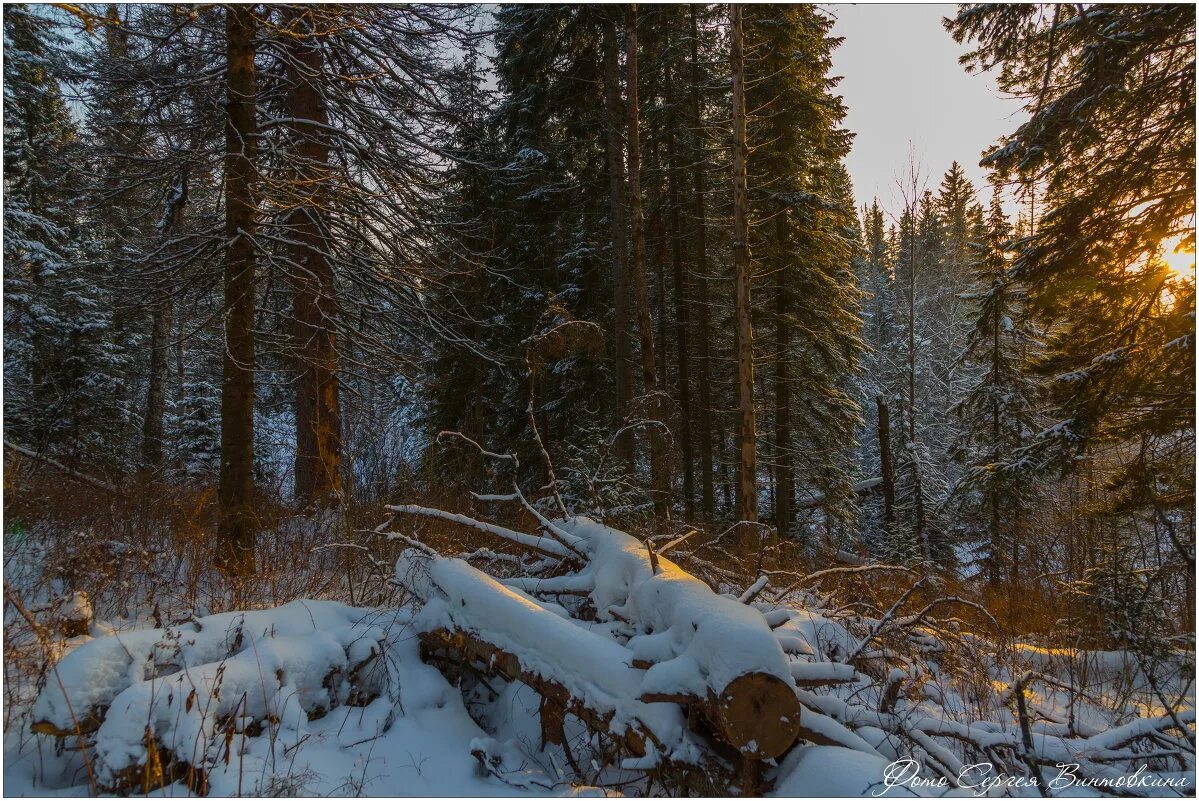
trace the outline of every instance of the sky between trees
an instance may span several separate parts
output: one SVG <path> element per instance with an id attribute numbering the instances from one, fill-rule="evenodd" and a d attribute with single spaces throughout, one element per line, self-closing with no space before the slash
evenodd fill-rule
<path id="1" fill-rule="evenodd" d="M 957 12 L 953 4 L 825 4 L 821 6 L 836 21 L 831 33 L 846 40 L 833 53 L 833 74 L 844 77 L 837 88 L 848 110 L 845 126 L 856 134 L 846 162 L 858 204 L 868 204 L 875 195 L 889 209 L 903 206 L 894 180 L 911 152 L 931 176 L 941 176 L 956 158 L 974 186 L 986 186 L 986 171 L 978 165 L 978 156 L 1027 118 L 1017 99 L 999 93 L 993 73 L 967 73 L 957 60 L 968 48 L 954 42 L 941 23 Z M 1007 213 L 1014 216 L 1015 204 L 1008 198 Z"/>

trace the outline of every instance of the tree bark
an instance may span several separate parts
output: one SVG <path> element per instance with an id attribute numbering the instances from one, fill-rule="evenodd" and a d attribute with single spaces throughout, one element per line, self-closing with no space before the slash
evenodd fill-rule
<path id="1" fill-rule="evenodd" d="M 161 467 L 163 459 L 163 444 L 167 381 L 169 368 L 168 360 L 172 326 L 172 305 L 169 291 L 163 290 L 159 295 L 152 317 L 149 370 L 146 403 L 146 411 L 143 423 L 142 462 L 145 468 L 155 470 Z M 159 236 L 164 246 L 182 217 L 188 198 L 188 184 L 186 172 L 180 172 L 168 195 L 158 227 Z"/>
<path id="2" fill-rule="evenodd" d="M 164 425 L 168 368 L 168 353 L 172 323 L 172 311 L 170 297 L 164 291 L 158 299 L 152 314 L 146 407 L 142 435 L 142 466 L 149 470 L 156 470 L 162 466 Z"/>
<path id="3" fill-rule="evenodd" d="M 667 63 L 665 78 L 665 100 L 670 113 L 666 146 L 668 162 L 668 198 L 670 206 L 670 224 L 678 374 L 679 429 L 683 472 L 683 493 L 687 519 L 693 519 L 695 514 L 694 461 L 691 420 L 693 415 L 690 381 L 691 368 L 688 336 L 690 321 L 690 302 L 687 278 L 683 265 L 679 190 L 679 169 L 675 129 L 680 125 L 675 109 L 674 78 L 672 64 Z M 671 48 L 668 40 L 665 48 Z"/>
<path id="4" fill-rule="evenodd" d="M 885 400 L 881 395 L 876 397 L 876 402 L 878 421 L 877 429 L 880 458 L 880 474 L 882 478 L 882 483 L 884 503 L 884 530 L 889 533 L 894 525 L 894 510 L 895 496 L 893 459 L 891 449 L 889 411 Z"/>
<path id="5" fill-rule="evenodd" d="M 915 184 L 913 184 L 913 196 L 910 215 L 908 291 L 908 349 L 907 355 L 908 377 L 908 444 L 913 476 L 914 534 L 920 550 L 921 559 L 927 561 L 931 555 L 927 537 L 920 465 L 917 448 L 916 398 L 915 306 L 916 288 L 916 249 L 918 201 L 915 197 Z"/>
<path id="6" fill-rule="evenodd" d="M 990 544 L 990 552 L 989 581 L 993 589 L 998 589 L 1002 580 L 999 555 L 1001 546 L 1000 521 L 1000 499 L 992 477 L 992 484 L 988 489 L 988 500 L 990 508 L 989 534 Z M 993 386 L 999 386 L 1000 376 L 1000 334 L 1002 315 L 994 313 L 991 320 L 992 326 L 991 381 Z M 1000 449 L 1001 422 L 999 397 L 992 397 L 992 448 L 996 451 Z M 1014 612 L 1016 593 L 1016 577 L 1013 573 L 1009 578 L 1009 587 L 1010 599 L 1008 612 L 1010 617 Z M 1018 545 L 1013 535 L 1011 544 L 1011 559 L 1013 568 L 1018 560 Z M 1013 521 L 1009 521 L 1009 525 L 1014 529 Z"/>
<path id="7" fill-rule="evenodd" d="M 713 443 L 710 309 L 708 303 L 705 192 L 705 184 L 701 103 L 699 94 L 700 76 L 698 53 L 699 34 L 696 5 L 692 4 L 690 8 L 691 36 L 690 69 L 691 84 L 690 97 L 694 129 L 692 159 L 695 211 L 695 267 L 697 279 L 695 284 L 698 350 L 698 396 L 697 435 L 699 446 L 702 509 L 705 519 L 712 520 L 715 515 L 714 462 Z"/>
<path id="8" fill-rule="evenodd" d="M 738 406 L 738 452 L 736 476 L 736 517 L 739 522 L 758 523 L 758 496 L 756 482 L 756 428 L 754 398 L 754 364 L 751 317 L 751 272 L 748 234 L 748 219 L 745 84 L 741 4 L 730 4 L 733 150 L 733 250 L 735 297 L 736 370 Z M 755 527 L 742 526 L 741 537 L 743 544 L 749 544 L 760 536 Z"/>
<path id="9" fill-rule="evenodd" d="M 664 418 L 656 366 L 652 317 L 645 268 L 645 235 L 640 180 L 637 5 L 630 3 L 626 31 L 628 100 L 628 174 L 632 237 L 631 271 L 636 301 L 641 352 L 642 377 L 649 421 L 651 488 L 655 517 L 659 522 L 669 519 L 669 473 L 663 428 Z"/>
<path id="10" fill-rule="evenodd" d="M 233 574 L 253 573 L 256 515 L 253 506 L 254 424 L 254 330 L 256 253 L 253 239 L 257 215 L 254 194 L 257 127 L 256 123 L 255 22 L 252 5 L 230 6 L 226 12 L 227 54 L 227 112 L 225 170 L 225 228 L 226 250 L 224 277 L 225 335 L 222 390 L 221 457 L 219 492 L 218 564 Z"/>
<path id="11" fill-rule="evenodd" d="M 779 273 L 776 301 L 775 412 L 776 487 L 774 501 L 775 524 L 780 536 L 784 536 L 789 529 L 792 521 L 792 507 L 794 495 L 794 458 L 792 448 L 790 366 L 791 329 L 790 322 L 790 301 L 787 272 L 782 269 Z M 777 210 L 775 221 L 776 245 L 780 253 L 786 253 L 788 237 L 786 211 L 784 207 Z"/>
<path id="12" fill-rule="evenodd" d="M 615 428 L 617 432 L 626 425 L 631 410 L 632 382 L 630 327 L 628 304 L 628 274 L 626 260 L 626 233 L 624 207 L 624 186 L 623 143 L 626 115 L 620 96 L 618 46 L 615 25 L 610 18 L 604 22 L 603 43 L 604 96 L 607 113 L 606 155 L 609 178 L 609 217 L 615 292 L 614 302 L 616 402 Z M 616 458 L 630 476 L 634 471 L 634 440 L 631 434 L 620 434 L 614 444 Z"/>
<path id="13" fill-rule="evenodd" d="M 297 144 L 295 152 L 295 207 L 288 219 L 292 242 L 292 260 L 299 269 L 292 275 L 294 332 L 297 347 L 295 493 L 301 507 L 329 508 L 339 504 L 342 492 L 342 452 L 338 364 L 335 323 L 337 298 L 333 270 L 327 255 L 327 225 L 324 217 L 329 169 L 328 112 L 318 83 L 324 67 L 313 19 L 314 10 L 293 11 L 288 30 L 287 103 Z"/>

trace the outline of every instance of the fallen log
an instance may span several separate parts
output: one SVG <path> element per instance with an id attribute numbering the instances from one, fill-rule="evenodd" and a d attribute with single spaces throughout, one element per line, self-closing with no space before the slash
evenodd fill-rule
<path id="1" fill-rule="evenodd" d="M 126 493 L 119 487 L 71 468 L 66 465 L 35 450 L 6 440 L 3 445 L 16 453 L 52 467 L 70 477 L 110 494 L 123 497 Z"/>
<path id="2" fill-rule="evenodd" d="M 168 628 L 136 630 L 94 639 L 69 652 L 54 668 L 55 680 L 42 689 L 33 707 L 32 732 L 64 742 L 75 737 L 95 768 L 95 782 L 104 792 L 147 792 L 184 779 L 193 791 L 202 793 L 210 771 L 228 769 L 227 754 L 235 737 L 256 737 L 285 717 L 315 720 L 338 706 L 365 706 L 384 691 L 383 643 L 388 633 L 377 611 L 357 609 L 333 602 L 299 601 L 274 609 L 212 615 Z"/>
<path id="3" fill-rule="evenodd" d="M 623 742 L 634 755 L 646 755 L 645 742 L 653 742 L 658 753 L 667 757 L 687 750 L 686 725 L 678 706 L 639 700 L 641 672 L 631 666 L 631 652 L 611 639 L 576 625 L 551 605 L 542 603 L 455 558 L 431 558 L 414 549 L 406 550 L 397 561 L 396 579 L 425 603 L 414 623 L 430 656 L 441 650 L 513 680 L 523 681 L 545 697 L 550 697 L 593 729 Z"/>
<path id="4" fill-rule="evenodd" d="M 594 588 L 590 596 L 599 615 L 627 621 L 634 632 L 628 644 L 636 660 L 652 665 L 644 675 L 641 690 L 642 698 L 677 696 L 704 700 L 697 705 L 725 742 L 750 759 L 769 759 L 783 754 L 799 736 L 800 708 L 787 658 L 763 614 L 735 598 L 718 595 L 706 584 L 660 554 L 654 567 L 641 541 L 581 516 L 557 524 L 577 539 L 590 558 L 588 566 L 580 573 L 591 575 Z"/>
<path id="5" fill-rule="evenodd" d="M 564 741 L 562 734 L 562 715 L 567 712 L 582 721 L 591 731 L 611 737 L 635 756 L 646 756 L 646 743 L 655 740 L 654 734 L 636 724 L 617 732 L 612 725 L 613 711 L 601 712 L 591 708 L 583 699 L 572 696 L 563 685 L 543 676 L 523 664 L 517 656 L 464 631 L 444 629 L 437 629 L 419 633 L 422 646 L 422 657 L 427 661 L 437 661 L 448 656 L 471 664 L 486 675 L 499 675 L 510 681 L 519 681 L 529 686 L 550 703 L 552 709 L 542 709 L 543 740 L 561 745 Z"/>
<path id="6" fill-rule="evenodd" d="M 636 717 L 663 755 L 676 745 L 661 727 L 673 734 L 678 721 L 653 723 L 629 712 L 631 703 L 650 708 L 680 700 L 703 714 L 717 738 L 749 760 L 778 757 L 794 743 L 799 733 L 800 708 L 786 655 L 761 613 L 733 598 L 722 597 L 662 555 L 652 559 L 643 542 L 584 518 L 554 522 L 555 534 L 586 555 L 586 564 L 576 573 L 549 579 L 499 581 L 459 560 L 436 558 L 413 548 L 397 561 L 397 579 L 426 602 L 424 631 L 462 632 L 472 643 L 465 649 L 473 658 L 495 650 L 516 658 L 508 673 L 532 675 L 552 690 L 561 685 L 580 706 L 616 725 L 620 735 Z M 627 648 L 610 637 L 592 633 L 565 619 L 566 610 L 525 593 L 547 589 L 587 590 L 598 620 L 627 628 Z M 464 653 L 461 641 L 454 650 Z"/>

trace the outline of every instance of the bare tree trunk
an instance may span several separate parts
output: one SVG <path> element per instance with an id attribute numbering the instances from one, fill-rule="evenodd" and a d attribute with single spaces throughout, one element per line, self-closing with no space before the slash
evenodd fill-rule
<path id="1" fill-rule="evenodd" d="M 163 444 L 166 395 L 169 367 L 169 350 L 172 327 L 172 305 L 169 291 L 164 289 L 160 294 L 153 311 L 150 348 L 150 359 L 142 444 L 142 462 L 144 467 L 155 470 L 161 467 L 163 459 Z M 183 172 L 178 175 L 168 195 L 158 227 L 160 239 L 165 244 L 181 218 L 188 199 L 188 176 Z"/>
<path id="2" fill-rule="evenodd" d="M 790 374 L 790 358 L 791 336 L 789 295 L 786 271 L 780 271 L 776 299 L 776 329 L 775 378 L 776 388 L 775 409 L 776 486 L 774 502 L 775 524 L 780 535 L 784 535 L 790 528 L 792 520 L 792 504 L 794 496 L 794 459 L 792 449 Z M 785 206 L 776 212 L 775 231 L 779 252 L 785 252 L 788 238 Z"/>
<path id="3" fill-rule="evenodd" d="M 683 492 L 687 519 L 693 519 L 695 514 L 694 461 L 691 421 L 693 414 L 690 381 L 690 357 L 688 337 L 690 318 L 689 288 L 682 258 L 682 240 L 678 184 L 679 172 L 675 132 L 679 122 L 675 109 L 673 65 L 667 63 L 665 79 L 665 102 L 671 113 L 666 144 L 668 157 L 668 198 L 670 206 L 670 226 L 678 367 L 679 428 L 683 471 Z M 667 50 L 671 44 L 667 41 Z"/>
<path id="4" fill-rule="evenodd" d="M 172 323 L 172 310 L 169 295 L 164 291 L 157 301 L 153 310 L 150 343 L 150 357 L 141 453 L 143 467 L 149 470 L 156 470 L 162 466 L 164 426 L 168 369 L 168 353 Z"/>
<path id="5" fill-rule="evenodd" d="M 895 500 L 894 467 L 891 446 L 889 412 L 885 399 L 881 395 L 876 397 L 876 402 L 878 418 L 878 439 L 880 458 L 880 472 L 882 479 L 882 484 L 884 503 L 884 530 L 889 533 L 893 527 L 895 517 L 894 508 Z"/>
<path id="6" fill-rule="evenodd" d="M 330 147 L 327 134 L 328 111 L 317 82 L 324 69 L 311 9 L 292 13 L 288 29 L 287 102 L 296 140 L 296 205 L 288 220 L 293 242 L 292 258 L 298 268 L 291 278 L 293 293 L 293 316 L 297 351 L 295 493 L 299 505 L 329 508 L 340 503 L 342 491 L 342 446 L 335 320 L 337 299 L 334 275 L 327 254 L 327 228 L 324 213 Z"/>
<path id="7" fill-rule="evenodd" d="M 698 59 L 698 42 L 699 36 L 696 5 L 692 4 L 690 8 L 691 34 L 690 71 L 691 80 L 690 97 L 694 131 L 692 161 L 694 188 L 696 239 L 695 268 L 698 278 L 695 283 L 698 350 L 698 400 L 697 435 L 699 442 L 701 497 L 704 517 L 709 521 L 715 517 L 715 502 L 712 406 L 711 341 L 709 298 L 707 280 L 707 267 L 704 158 L 702 145 L 703 123 L 699 91 L 700 74 Z"/>
<path id="8" fill-rule="evenodd" d="M 914 527 L 915 538 L 919 546 L 921 559 L 926 561 L 931 557 L 925 521 L 921 468 L 917 445 L 916 402 L 916 356 L 915 333 L 916 261 L 916 247 L 918 204 L 916 197 L 916 183 L 913 179 L 913 191 L 911 204 L 909 241 L 908 341 L 907 363 L 908 369 L 908 432 L 910 455 L 913 474 L 913 499 L 915 512 Z"/>
<path id="9" fill-rule="evenodd" d="M 1000 532 L 1000 508 L 998 492 L 993 484 L 988 491 L 990 510 L 990 529 L 989 533 L 991 557 L 990 573 L 989 578 L 992 588 L 999 588 L 1002 579 L 999 561 L 999 554 L 1002 536 Z M 992 321 L 992 349 L 991 380 L 998 386 L 1000 366 L 1000 334 L 1001 316 L 996 314 Z M 992 398 L 992 447 L 998 449 L 1001 429 L 1000 421 L 1000 402 L 998 398 Z M 1013 532 L 1011 544 L 1011 554 L 1013 569 L 1018 560 L 1018 545 Z M 1017 589 L 1015 585 L 1017 576 L 1013 573 L 1009 578 L 1009 591 L 1015 600 Z M 1009 530 L 1014 532 L 1015 528 L 1014 521 L 1008 521 Z M 1009 603 L 1009 617 L 1014 613 L 1014 603 Z"/>
<path id="10" fill-rule="evenodd" d="M 648 405 L 650 454 L 651 488 L 655 516 L 659 522 L 669 519 L 669 471 L 663 427 L 664 418 L 655 362 L 653 327 L 645 268 L 645 236 L 640 181 L 637 4 L 630 4 L 626 30 L 628 101 L 628 173 L 632 236 L 632 250 L 631 269 L 637 306 L 643 384 Z"/>
<path id="11" fill-rule="evenodd" d="M 227 110 L 225 172 L 225 234 L 227 251 L 224 276 L 225 338 L 222 390 L 221 453 L 219 492 L 218 562 L 230 573 L 247 574 L 254 572 L 255 511 L 253 507 L 254 423 L 254 330 L 256 253 L 253 238 L 256 221 L 254 191 L 257 130 L 256 126 L 255 21 L 252 5 L 230 6 L 226 12 L 227 50 Z"/>
<path id="12" fill-rule="evenodd" d="M 630 323 L 628 305 L 628 274 L 626 262 L 626 234 L 624 210 L 624 191 L 623 138 L 626 116 L 620 96 L 618 47 L 615 25 L 611 19 L 605 19 L 603 35 L 604 96 L 607 113 L 606 155 L 609 178 L 609 217 L 615 288 L 614 306 L 616 397 L 616 429 L 623 427 L 630 413 L 632 390 Z M 634 466 L 634 440 L 631 434 L 622 434 L 615 442 L 616 457 L 631 476 Z"/>
<path id="13" fill-rule="evenodd" d="M 738 392 L 738 452 L 736 478 L 736 516 L 738 521 L 756 523 L 758 519 L 758 497 L 756 481 L 756 428 L 754 398 L 754 363 L 751 318 L 750 267 L 748 220 L 745 84 L 741 4 L 730 5 L 732 94 L 733 160 L 733 250 L 735 294 L 736 370 Z M 760 534 L 754 527 L 742 526 L 742 543 L 756 541 Z"/>

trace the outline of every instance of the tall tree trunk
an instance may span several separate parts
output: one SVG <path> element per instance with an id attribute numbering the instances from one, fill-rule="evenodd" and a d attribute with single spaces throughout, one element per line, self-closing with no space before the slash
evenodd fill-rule
<path id="1" fill-rule="evenodd" d="M 736 371 L 738 406 L 736 493 L 736 518 L 740 522 L 758 523 L 758 497 L 756 481 L 756 428 L 754 398 L 754 364 L 751 317 L 750 266 L 748 218 L 745 84 L 741 4 L 730 5 L 732 95 L 733 161 L 733 250 L 735 297 Z M 742 526 L 741 537 L 744 546 L 761 540 L 756 527 Z"/>
<path id="2" fill-rule="evenodd" d="M 253 239 L 256 221 L 254 190 L 257 128 L 256 123 L 255 22 L 252 5 L 230 6 L 226 12 L 227 54 L 227 113 L 225 169 L 225 227 L 226 253 L 224 274 L 225 336 L 221 408 L 221 458 L 219 492 L 218 562 L 230 573 L 247 574 L 254 572 L 255 511 L 253 507 L 254 423 L 254 375 L 255 247 Z"/>
<path id="3" fill-rule="evenodd" d="M 908 442 L 913 474 L 914 534 L 919 547 L 921 559 L 926 561 L 931 557 L 925 521 L 921 468 L 917 446 L 915 309 L 916 287 L 916 248 L 918 201 L 913 199 L 910 213 L 908 291 L 908 350 L 907 355 L 908 377 Z M 915 185 L 913 185 L 913 198 L 915 198 Z"/>
<path id="4" fill-rule="evenodd" d="M 294 332 L 297 346 L 295 492 L 300 507 L 328 508 L 339 504 L 342 491 L 342 449 L 338 365 L 335 324 L 337 299 L 333 271 L 327 255 L 327 226 L 324 216 L 330 148 L 327 131 L 328 113 L 318 82 L 324 66 L 311 9 L 293 12 L 288 31 L 287 102 L 295 137 L 296 205 L 288 220 L 292 241 L 292 259 L 299 269 L 292 275 Z"/>
<path id="5" fill-rule="evenodd" d="M 690 381 L 690 357 L 688 337 L 690 318 L 689 286 L 683 264 L 679 190 L 679 170 L 675 131 L 679 124 L 675 106 L 673 64 L 667 63 L 665 78 L 665 102 L 670 111 L 667 136 L 668 178 L 668 198 L 670 206 L 670 226 L 675 314 L 675 331 L 677 350 L 677 378 L 679 413 L 679 427 L 683 472 L 683 492 L 687 519 L 693 519 L 695 514 L 694 461 L 691 422 L 693 414 Z M 668 40 L 665 47 L 669 50 L 671 44 Z"/>
<path id="6" fill-rule="evenodd" d="M 143 422 L 142 461 L 144 467 L 155 471 L 162 466 L 166 390 L 169 368 L 169 353 L 172 325 L 172 305 L 169 290 L 163 290 L 159 294 L 152 318 L 149 367 L 145 417 Z M 175 229 L 184 211 L 188 197 L 188 180 L 185 172 L 180 172 L 168 195 L 158 227 L 159 238 L 164 246 Z"/>
<path id="7" fill-rule="evenodd" d="M 604 21 L 603 46 L 604 95 L 607 114 L 606 154 L 609 179 L 609 217 L 615 292 L 614 303 L 616 398 L 616 431 L 625 426 L 631 410 L 632 384 L 630 325 L 628 302 L 628 273 L 626 261 L 626 229 L 624 207 L 624 184 L 623 143 L 626 115 L 620 96 L 618 44 L 614 22 L 609 18 Z M 631 476 L 634 466 L 634 440 L 631 432 L 619 436 L 614 444 L 617 459 Z"/>
<path id="8" fill-rule="evenodd" d="M 145 414 L 143 422 L 141 455 L 143 468 L 153 471 L 159 469 L 163 461 L 163 444 L 168 368 L 168 353 L 172 323 L 172 310 L 170 296 L 164 291 L 158 299 L 152 313 L 148 377 Z"/>
<path id="9" fill-rule="evenodd" d="M 653 326 L 645 266 L 645 235 L 640 180 L 637 5 L 630 3 L 626 31 L 628 100 L 628 174 L 632 237 L 631 269 L 636 300 L 641 351 L 642 376 L 649 420 L 651 491 L 656 519 L 660 522 L 669 519 L 669 465 L 663 428 L 664 424 L 663 404 L 659 391 L 655 361 Z"/>
<path id="10" fill-rule="evenodd" d="M 790 350 L 791 346 L 790 301 L 787 271 L 782 269 L 779 274 L 776 302 L 776 351 L 775 374 L 776 392 L 775 407 L 776 486 L 774 502 L 775 524 L 779 534 L 785 536 L 792 522 L 792 504 L 794 496 L 794 458 L 792 448 L 790 374 Z M 776 243 L 780 253 L 785 253 L 788 240 L 786 210 L 784 206 L 776 211 L 775 224 Z"/>
<path id="11" fill-rule="evenodd" d="M 715 493 L 712 408 L 711 339 L 709 297 L 707 279 L 707 266 L 704 157 L 703 148 L 703 121 L 700 98 L 700 71 L 698 57 L 698 45 L 699 35 L 696 5 L 689 5 L 691 25 L 690 60 L 690 96 L 693 125 L 692 169 L 693 173 L 695 210 L 695 269 L 697 278 L 695 282 L 698 352 L 698 397 L 697 436 L 699 444 L 701 495 L 703 516 L 710 521 L 715 517 Z"/>
<path id="12" fill-rule="evenodd" d="M 894 524 L 895 514 L 894 510 L 895 500 L 894 466 L 891 445 L 889 411 L 885 399 L 880 394 L 876 399 L 877 414 L 878 422 L 877 429 L 884 504 L 884 531 L 889 534 Z"/>
<path id="13" fill-rule="evenodd" d="M 1000 498 L 993 479 L 989 489 L 990 521 L 989 535 L 991 550 L 990 582 L 993 589 L 998 589 L 1003 579 L 999 555 L 1002 544 Z M 999 387 L 1001 378 L 1001 329 L 1003 317 L 997 310 L 992 314 L 990 382 L 993 387 Z M 1008 520 L 1007 525 L 1010 532 L 1010 562 L 1009 569 L 1013 571 L 1008 577 L 1010 599 L 1008 612 L 1010 619 L 1014 614 L 1016 605 L 1015 601 L 1020 597 L 1014 570 L 1019 561 L 1019 545 L 1015 535 L 1017 520 Z M 992 447 L 996 455 L 1001 449 L 1001 411 L 999 398 L 995 396 L 992 400 Z"/>

